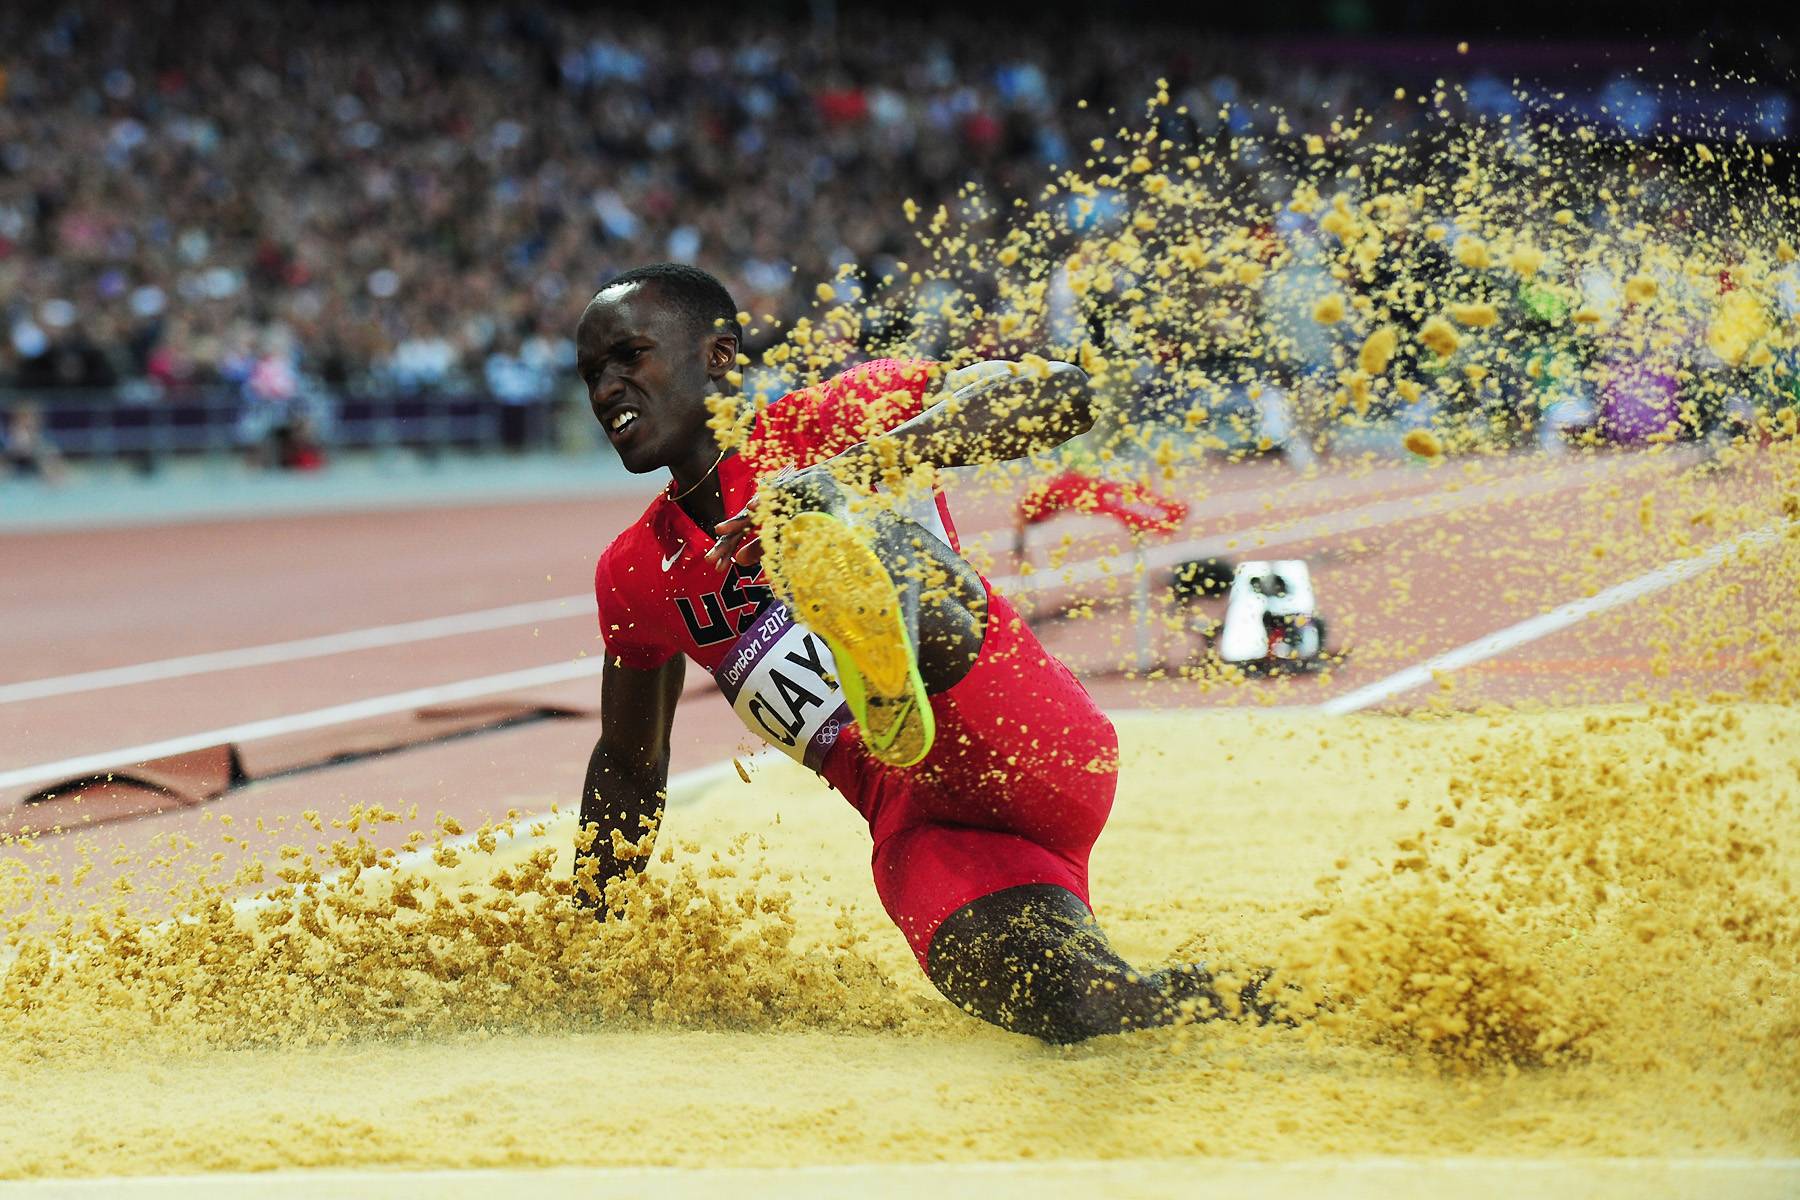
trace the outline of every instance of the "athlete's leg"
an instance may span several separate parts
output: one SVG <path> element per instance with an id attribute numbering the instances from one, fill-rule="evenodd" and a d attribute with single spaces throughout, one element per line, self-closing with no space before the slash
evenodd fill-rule
<path id="1" fill-rule="evenodd" d="M 985 632 L 987 603 L 980 577 L 966 561 L 938 537 L 905 515 L 874 509 L 864 523 L 873 549 L 894 583 L 927 691 L 934 695 L 946 692 L 964 677 L 978 657 Z"/>
<path id="2" fill-rule="evenodd" d="M 872 863 L 878 894 L 936 987 L 965 1011 L 1008 1029 L 1059 1042 L 1241 1012 L 1267 1018 L 1255 982 L 1240 995 L 1220 995 L 1204 968 L 1189 965 L 1155 972 L 1136 972 L 1110 945 L 1088 905 L 1088 856 L 1111 811 L 1117 782 L 1118 744 L 1113 725 L 1071 673 L 1038 643 L 1002 595 L 992 596 L 980 659 L 958 687 L 934 699 L 943 747 L 913 774 L 880 778 L 867 807 L 876 844 Z"/>
<path id="3" fill-rule="evenodd" d="M 1114 952 L 1087 906 L 1072 891 L 1054 884 L 1028 884 L 995 892 L 964 905 L 943 922 L 932 939 L 926 961 L 927 975 L 942 994 L 972 1015 L 1006 1029 L 1058 1044 L 1192 1020 L 1244 1015 L 1267 1022 L 1272 1016 L 1254 981 L 1228 1006 L 1204 968 L 1193 964 L 1142 974 Z"/>
<path id="4" fill-rule="evenodd" d="M 929 694 L 946 692 L 965 676 L 979 653 L 985 628 L 986 595 L 979 576 L 969 564 L 939 537 L 906 515 L 879 501 L 854 506 L 844 488 L 820 468 L 806 472 L 780 485 L 781 501 L 772 515 L 783 525 L 802 513 L 824 513 L 857 530 L 882 565 L 895 592 L 901 616 L 915 654 L 920 675 Z M 769 544 L 779 547 L 781 536 L 778 532 Z M 779 573 L 780 563 L 769 564 Z"/>

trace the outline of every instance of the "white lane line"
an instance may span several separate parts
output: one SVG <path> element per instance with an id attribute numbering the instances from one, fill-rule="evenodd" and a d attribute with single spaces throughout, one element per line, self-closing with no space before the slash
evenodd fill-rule
<path id="1" fill-rule="evenodd" d="M 526 625 L 546 621 L 592 615 L 592 596 L 582 593 L 557 598 L 286 641 L 183 656 L 0 685 L 0 705 L 258 666 L 297 661 Z M 1225 494 L 1232 499 L 1247 494 L 1267 495 L 1260 489 Z"/>
<path id="2" fill-rule="evenodd" d="M 605 661 L 604 654 L 569 661 L 426 687 L 283 716 L 0 772 L 0 789 L 27 787 L 87 776 L 108 770 L 218 745 L 307 731 L 338 724 L 481 696 L 548 685 L 599 674 Z"/>
<path id="3" fill-rule="evenodd" d="M 1551 478 L 1511 476 L 1455 491 L 1407 495 L 1262 528 L 1222 533 L 1202 538 L 1152 546 L 1142 554 L 1146 569 L 1170 567 L 1194 558 L 1255 551 L 1407 521 L 1446 514 L 1508 498 L 1537 499 L 1589 483 L 1619 468 L 1601 463 Z M 1090 583 L 1129 575 L 1135 566 L 1130 551 L 1023 574 L 990 577 L 990 582 L 1002 591 L 1019 592 Z"/>
<path id="4" fill-rule="evenodd" d="M 1267 1161 L 1196 1156 L 1191 1158 L 1029 1159 L 928 1162 L 805 1163 L 771 1167 L 717 1166 L 576 1166 L 497 1168 L 328 1167 L 152 1176 L 109 1176 L 0 1182 L 0 1197 L 166 1196 L 365 1197 L 410 1197 L 426 1193 L 451 1200 L 482 1200 L 500 1194 L 557 1198 L 623 1194 L 670 1197 L 835 1197 L 851 1194 L 882 1196 L 992 1197 L 996 1189 L 1056 1198 L 1108 1194 L 1178 1195 L 1209 1200 L 1261 1193 L 1441 1196 L 1446 1188 L 1473 1188 L 1478 1196 L 1565 1192 L 1608 1197 L 1653 1194 L 1720 1194 L 1785 1197 L 1800 1174 L 1800 1159 L 1789 1157 L 1549 1157 L 1491 1156 L 1424 1157 L 1347 1155 Z"/>
<path id="5" fill-rule="evenodd" d="M 31 700 L 248 667 L 308 659 L 361 650 L 386 647 L 593 614 L 593 598 L 588 593 L 287 641 L 199 654 L 0 685 L 0 704 Z"/>
<path id="6" fill-rule="evenodd" d="M 1317 710 L 1329 715 L 1341 715 L 1362 710 L 1382 701 L 1430 683 L 1437 674 L 1457 670 L 1567 628 L 1595 614 L 1641 599 L 1693 578 L 1716 566 L 1742 549 L 1774 540 L 1790 522 L 1783 520 L 1744 533 L 1713 546 L 1695 557 L 1676 560 L 1625 582 L 1492 633 L 1319 705 Z"/>

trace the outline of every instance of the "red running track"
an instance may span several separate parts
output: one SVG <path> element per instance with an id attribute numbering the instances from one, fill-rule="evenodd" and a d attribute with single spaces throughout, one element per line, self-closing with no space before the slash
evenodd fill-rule
<path id="1" fill-rule="evenodd" d="M 643 509 L 644 496 L 0 535 L 7 571 L 0 585 L 0 685 L 570 596 L 562 612 L 526 625 L 0 704 L 0 772 L 378 696 L 599 654 L 589 592 L 593 560 L 610 536 Z M 1119 670 L 1136 655 L 1125 580 L 1060 590 L 1041 611 L 1040 636 L 1081 672 L 1107 708 L 1319 703 L 1573 599 L 1662 565 L 1629 536 L 1638 496 L 1661 488 L 1690 461 L 1678 453 L 1459 465 L 1390 464 L 1296 476 L 1276 461 L 1202 468 L 1173 484 L 1193 507 L 1187 527 L 1146 547 L 1152 555 L 1173 542 L 1221 546 L 1228 557 L 1302 557 L 1311 564 L 1322 609 L 1351 657 L 1326 676 L 1211 687 L 1170 671 L 1137 678 Z M 220 818 L 289 828 L 302 810 L 341 811 L 358 802 L 452 814 L 465 826 L 575 798 L 596 730 L 592 722 L 555 720 L 252 784 L 199 809 L 180 809 L 51 841 L 50 853 L 73 858 L 79 843 L 142 852 Z M 1453 696 L 1458 704 L 1525 697 L 1615 700 L 1702 681 L 1725 687 L 1749 665 L 1726 656 L 1674 663 L 1671 675 L 1654 677 L 1643 634 L 1651 607 L 1718 596 L 1718 580 L 1709 577 L 1615 610 L 1461 672 Z M 671 770 L 681 772 L 754 747 L 709 683 L 693 671 L 677 725 Z M 1011 507 L 1017 488 L 962 481 L 952 498 L 966 546 L 997 577 L 1013 573 Z M 1122 536 L 1097 517 L 1069 517 L 1033 531 L 1037 561 L 1067 533 L 1066 560 L 1130 559 Z M 1198 645 L 1170 620 L 1158 620 L 1152 642 L 1158 660 L 1177 667 Z M 531 688 L 531 695 L 586 706 L 598 703 L 596 679 Z M 1751 578 L 1731 599 L 1748 615 L 1769 598 Z M 1068 620 L 1052 610 L 1085 598 L 1096 615 Z M 1752 485 L 1740 475 L 1713 485 L 1726 497 Z M 1395 697 L 1395 703 L 1420 703 L 1430 689 Z M 1594 545 L 1613 545 L 1612 558 L 1592 556 Z"/>

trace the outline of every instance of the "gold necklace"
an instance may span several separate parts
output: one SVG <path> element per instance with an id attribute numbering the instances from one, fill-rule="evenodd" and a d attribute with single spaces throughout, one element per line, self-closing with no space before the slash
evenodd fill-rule
<path id="1" fill-rule="evenodd" d="M 726 452 L 722 449 L 720 454 L 699 481 L 680 492 L 670 497 L 670 501 L 678 501 L 695 490 L 709 479 L 718 468 Z"/>

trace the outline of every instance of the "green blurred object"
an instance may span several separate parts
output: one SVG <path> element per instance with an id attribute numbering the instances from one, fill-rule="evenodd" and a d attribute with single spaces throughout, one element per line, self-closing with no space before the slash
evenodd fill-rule
<path id="1" fill-rule="evenodd" d="M 1522 306 L 1534 317 L 1547 323 L 1556 323 L 1564 319 L 1568 312 L 1568 302 L 1555 288 L 1545 285 L 1525 283 L 1520 286 L 1519 299 Z"/>

